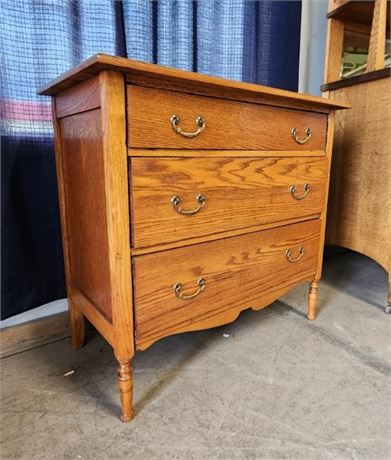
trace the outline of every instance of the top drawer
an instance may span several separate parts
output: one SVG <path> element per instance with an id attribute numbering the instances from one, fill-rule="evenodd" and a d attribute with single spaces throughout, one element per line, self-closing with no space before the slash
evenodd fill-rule
<path id="1" fill-rule="evenodd" d="M 327 114 L 221 99 L 212 97 L 193 95 L 129 85 L 127 90 L 128 98 L 128 146 L 135 148 L 213 149 L 237 150 L 320 151 L 324 150 L 326 140 Z"/>

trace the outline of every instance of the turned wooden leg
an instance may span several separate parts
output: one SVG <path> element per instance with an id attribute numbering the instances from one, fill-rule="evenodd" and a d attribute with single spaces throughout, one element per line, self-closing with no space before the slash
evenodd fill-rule
<path id="1" fill-rule="evenodd" d="M 385 312 L 389 314 L 391 313 L 391 273 L 388 279 L 388 290 L 387 305 L 385 309 Z"/>
<path id="2" fill-rule="evenodd" d="M 308 297 L 308 307 L 307 318 L 310 320 L 315 320 L 316 316 L 317 301 L 318 293 L 318 287 L 319 281 L 317 280 L 313 280 L 310 284 L 309 292 Z"/>
<path id="3" fill-rule="evenodd" d="M 73 349 L 78 349 L 84 346 L 85 339 L 85 324 L 84 315 L 74 306 L 73 302 L 69 299 L 69 316 L 71 331 L 71 340 Z"/>
<path id="4" fill-rule="evenodd" d="M 129 422 L 133 417 L 133 409 L 132 405 L 133 393 L 132 368 L 132 366 L 130 362 L 121 363 L 120 361 L 118 372 L 118 381 L 120 394 L 121 408 L 121 415 L 120 417 L 123 422 Z"/>

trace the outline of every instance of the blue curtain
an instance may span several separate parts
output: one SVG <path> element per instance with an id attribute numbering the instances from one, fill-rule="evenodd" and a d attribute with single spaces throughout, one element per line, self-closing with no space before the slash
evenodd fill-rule
<path id="1" fill-rule="evenodd" d="M 65 296 L 63 265 L 59 224 L 49 99 L 35 95 L 37 88 L 98 51 L 232 79 L 264 84 L 292 90 L 297 90 L 301 5 L 301 1 L 193 0 L 115 0 L 32 0 L 28 1 L 0 0 L 0 44 L 1 66 L 0 82 L 1 138 L 2 288 L 2 319 Z"/>

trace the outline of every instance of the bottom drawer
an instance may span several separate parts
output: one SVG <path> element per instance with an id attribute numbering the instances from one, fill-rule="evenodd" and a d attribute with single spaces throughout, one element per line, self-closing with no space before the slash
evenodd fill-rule
<path id="1" fill-rule="evenodd" d="M 306 279 L 310 280 L 315 273 L 317 265 L 320 229 L 319 219 L 309 221 L 195 245 L 134 257 L 134 270 L 136 326 L 137 344 L 155 340 L 161 337 L 183 330 L 188 326 L 229 309 L 255 307 L 263 295 L 268 295 L 282 286 L 289 286 Z"/>

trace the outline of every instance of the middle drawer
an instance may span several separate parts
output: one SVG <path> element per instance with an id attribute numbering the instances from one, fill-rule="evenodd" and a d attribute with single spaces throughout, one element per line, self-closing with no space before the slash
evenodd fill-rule
<path id="1" fill-rule="evenodd" d="M 291 158 L 259 159 L 249 158 L 234 159 L 226 158 L 208 159 L 204 158 L 175 158 L 171 159 L 151 158 L 131 158 L 130 163 L 130 182 L 132 229 L 132 246 L 137 248 L 178 241 L 201 236 L 317 214 L 323 210 L 326 181 L 326 161 L 324 157 L 308 158 Z"/>

